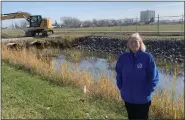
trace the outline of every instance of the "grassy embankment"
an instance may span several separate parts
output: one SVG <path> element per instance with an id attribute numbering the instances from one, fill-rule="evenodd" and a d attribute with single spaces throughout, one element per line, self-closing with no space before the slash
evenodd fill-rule
<path id="1" fill-rule="evenodd" d="M 120 103 L 119 105 L 109 101 L 93 97 L 87 96 L 84 94 L 82 90 L 78 88 L 71 85 L 59 84 L 50 81 L 32 73 L 26 72 L 22 70 L 21 66 L 17 65 L 13 67 L 3 61 L 2 66 L 2 118 L 5 119 L 49 119 L 56 118 L 54 119 L 65 118 L 82 118 L 80 119 L 98 118 L 102 119 L 107 118 L 122 119 L 126 119 L 126 113 L 124 110 L 123 104 Z"/>

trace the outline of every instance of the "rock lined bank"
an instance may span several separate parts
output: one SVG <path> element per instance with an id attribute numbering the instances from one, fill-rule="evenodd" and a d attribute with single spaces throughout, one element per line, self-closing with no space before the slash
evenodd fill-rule
<path id="1" fill-rule="evenodd" d="M 150 39 L 144 40 L 144 42 L 147 48 L 147 52 L 151 52 L 154 56 L 156 58 L 160 59 L 164 59 L 172 61 L 181 62 L 182 64 L 183 60 L 183 54 L 185 50 L 184 44 L 184 40 L 180 39 L 175 39 L 167 38 L 165 39 Z M 118 54 L 125 51 L 127 42 L 125 39 L 112 38 L 97 36 L 86 36 L 88 37 L 79 38 L 77 44 L 78 44 L 78 48 L 82 50 L 96 51 L 105 52 L 109 52 L 113 53 Z"/>

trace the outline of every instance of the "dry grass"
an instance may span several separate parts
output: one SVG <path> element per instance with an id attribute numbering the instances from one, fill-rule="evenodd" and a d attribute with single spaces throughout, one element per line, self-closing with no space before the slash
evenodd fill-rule
<path id="1" fill-rule="evenodd" d="M 87 71 L 83 71 L 79 69 L 79 65 L 77 63 L 76 66 L 70 67 L 70 65 L 64 64 L 62 64 L 60 72 L 55 72 L 55 71 L 52 65 L 52 59 L 43 59 L 31 51 L 26 50 L 14 51 L 7 50 L 5 45 L 3 43 L 2 48 L 2 59 L 7 61 L 12 64 L 16 65 L 18 64 L 23 66 L 28 69 L 37 73 L 44 77 L 48 77 L 51 78 L 56 81 L 65 84 L 72 84 L 83 89 L 85 85 L 87 89 L 87 95 L 97 95 L 109 100 L 116 101 L 114 102 L 118 101 L 120 102 L 121 100 L 118 89 L 115 87 L 114 83 L 110 79 L 105 76 L 107 76 L 106 74 L 102 75 L 100 79 L 98 81 L 94 81 L 92 77 Z M 183 119 L 184 117 L 184 99 L 179 97 L 180 98 L 176 100 L 169 97 L 171 93 L 170 91 L 166 91 L 162 93 L 158 91 L 157 92 L 153 97 L 152 104 L 150 112 L 150 117 L 154 119 Z M 175 75 L 174 80 L 175 81 L 176 80 L 176 76 Z"/>

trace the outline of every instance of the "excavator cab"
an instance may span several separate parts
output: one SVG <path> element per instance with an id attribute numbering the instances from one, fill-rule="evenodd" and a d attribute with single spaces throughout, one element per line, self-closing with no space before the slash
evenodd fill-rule
<path id="1" fill-rule="evenodd" d="M 35 16 L 31 16 L 27 19 L 29 23 L 30 27 L 40 27 L 42 20 L 42 16 L 40 15 L 33 15 Z"/>

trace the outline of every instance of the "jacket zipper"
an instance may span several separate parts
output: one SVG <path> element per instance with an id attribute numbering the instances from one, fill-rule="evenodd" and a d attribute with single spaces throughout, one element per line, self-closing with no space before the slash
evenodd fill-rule
<path id="1" fill-rule="evenodd" d="M 135 55 L 133 55 L 133 70 L 135 73 Z M 132 89 L 132 83 L 131 86 L 131 96 L 132 102 L 134 102 L 133 98 Z M 133 77 L 134 77 L 134 76 L 133 75 Z"/>

